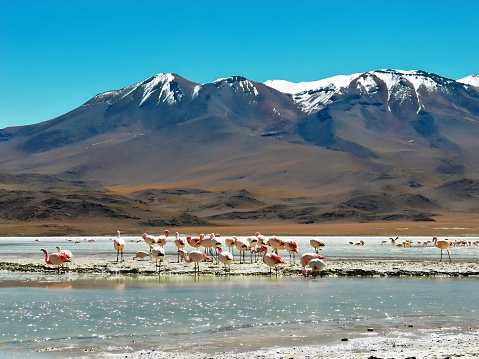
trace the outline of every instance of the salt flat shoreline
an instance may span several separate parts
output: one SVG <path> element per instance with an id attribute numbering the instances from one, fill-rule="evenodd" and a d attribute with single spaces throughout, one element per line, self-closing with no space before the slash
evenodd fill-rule
<path id="1" fill-rule="evenodd" d="M 471 260 L 437 261 L 414 259 L 402 260 L 378 259 L 355 259 L 342 259 L 326 260 L 327 265 L 321 275 L 326 276 L 431 276 L 466 277 L 479 277 L 479 260 Z M 178 263 L 176 256 L 167 256 L 159 270 L 155 267 L 155 262 L 149 259 L 139 260 L 128 259 L 124 261 L 96 258 L 78 258 L 67 264 L 61 273 L 91 274 L 104 275 L 117 275 L 122 274 L 129 275 L 194 275 L 194 265 L 182 262 Z M 240 276 L 270 276 L 270 268 L 260 261 L 251 263 L 248 259 L 245 263 L 233 263 L 230 270 L 226 275 L 224 267 L 221 263 L 211 262 L 200 262 L 200 276 L 208 275 L 219 276 L 223 275 Z M 0 270 L 14 272 L 57 273 L 57 266 L 47 265 L 42 259 L 0 258 Z M 302 276 L 299 259 L 294 263 L 287 262 L 277 267 L 278 271 L 272 269 L 272 275 L 285 276 Z"/>
<path id="2" fill-rule="evenodd" d="M 237 353 L 222 353 L 208 354 L 199 352 L 195 353 L 188 353 L 184 352 L 178 353 L 159 350 L 145 350 L 133 353 L 111 354 L 101 354 L 92 357 L 100 358 L 157 359 L 290 359 L 395 359 L 442 359 L 459 358 L 466 359 L 479 357 L 479 346 L 477 342 L 479 334 L 476 330 L 472 333 L 445 336 L 438 333 L 418 339 L 404 338 L 397 338 L 393 339 L 385 337 L 361 338 L 354 339 L 337 345 L 315 346 L 283 347 L 270 348 L 261 350 Z"/>

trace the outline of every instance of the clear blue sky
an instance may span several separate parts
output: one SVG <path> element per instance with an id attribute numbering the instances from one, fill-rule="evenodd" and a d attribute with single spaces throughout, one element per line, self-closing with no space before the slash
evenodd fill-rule
<path id="1" fill-rule="evenodd" d="M 340 74 L 349 74 L 387 68 L 410 70 L 418 69 L 457 79 L 479 72 L 479 1 L 473 0 L 332 0 L 328 1 L 286 0 L 174 0 L 168 1 L 134 0 L 0 0 L 0 128 L 41 122 L 61 115 L 81 105 L 98 93 L 122 88 L 159 73 L 174 72 L 194 82 L 207 83 L 218 78 L 239 75 L 261 82 L 271 79 L 282 79 L 296 82 L 317 80 Z"/>

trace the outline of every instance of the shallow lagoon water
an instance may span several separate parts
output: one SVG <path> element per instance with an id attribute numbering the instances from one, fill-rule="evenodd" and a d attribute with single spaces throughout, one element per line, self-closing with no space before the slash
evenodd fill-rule
<path id="1" fill-rule="evenodd" d="M 477 278 L 395 278 L 327 277 L 319 278 L 287 277 L 271 277 L 160 276 L 124 275 L 103 276 L 68 274 L 58 276 L 49 274 L 0 272 L 0 353 L 7 357 L 49 358 L 71 356 L 93 357 L 102 353 L 127 353 L 145 349 L 156 349 L 177 352 L 195 352 L 200 348 L 204 353 L 246 351 L 278 346 L 295 346 L 340 343 L 341 338 L 383 335 L 391 338 L 418 337 L 439 329 L 454 333 L 477 333 L 479 320 L 479 289 Z M 400 248 L 381 242 L 386 238 L 360 237 L 366 242 L 364 246 L 349 245 L 349 241 L 360 240 L 346 237 L 320 237 L 326 244 L 323 254 L 329 257 L 394 258 L 399 257 L 438 258 L 438 248 Z M 64 238 L 42 238 L 36 243 L 33 238 L 16 238 L 12 241 L 2 238 L 0 242 L 1 257 L 25 255 L 41 256 L 40 247 L 52 249 L 57 245 L 73 250 L 75 256 L 115 256 L 110 238 L 95 238 L 95 243 L 79 238 L 70 239 L 81 242 L 76 245 Z M 477 247 L 452 247 L 451 258 L 477 258 Z M 145 249 L 145 244 L 128 237 L 126 254 Z M 289 237 L 298 240 L 301 253 L 311 250 L 308 237 Z M 170 242 L 169 250 L 173 255 L 176 249 Z"/>
<path id="2" fill-rule="evenodd" d="M 439 259 L 440 251 L 431 244 L 427 246 L 421 245 L 426 241 L 431 241 L 432 237 L 399 237 L 396 243 L 400 243 L 408 239 L 413 241 L 413 247 L 403 248 L 391 245 L 388 237 L 331 237 L 277 236 L 284 240 L 296 240 L 300 254 L 314 251 L 308 242 L 313 238 L 319 239 L 326 244 L 321 253 L 330 259 L 345 258 L 352 258 L 365 259 L 369 258 L 380 259 L 417 258 L 429 260 Z M 33 255 L 43 258 L 40 248 L 45 248 L 51 251 L 56 251 L 55 247 L 58 245 L 62 248 L 71 250 L 75 256 L 106 257 L 116 258 L 116 253 L 113 249 L 113 236 L 111 237 L 34 237 L 0 237 L 0 257 L 5 258 Z M 479 244 L 469 246 L 457 246 L 450 248 L 451 258 L 460 259 L 479 259 Z M 132 258 L 137 251 L 149 249 L 146 243 L 138 236 L 125 236 L 126 245 L 124 250 L 125 258 Z M 170 240 L 165 247 L 167 255 L 173 255 L 178 251 L 173 242 L 175 236 L 171 236 Z M 447 237 L 452 241 L 466 239 L 472 242 L 479 241 L 479 237 Z M 284 250 L 281 255 L 289 260 L 288 255 Z M 355 245 L 361 241 L 364 241 L 365 245 Z M 221 239 L 227 238 L 222 235 Z"/>
<path id="3" fill-rule="evenodd" d="M 123 353 L 159 348 L 163 350 L 194 352 L 201 348 L 205 353 L 254 350 L 266 347 L 338 343 L 342 337 L 369 336 L 379 334 L 395 338 L 421 335 L 436 328 L 446 329 L 452 333 L 477 332 L 479 291 L 476 278 L 344 278 L 330 277 L 316 278 L 177 276 L 150 277 L 128 276 L 97 278 L 90 276 L 45 276 L 24 274 L 4 279 L 1 283 L 0 317 L 4 318 L 0 328 L 0 350 L 5 353 L 34 357 L 92 356 L 102 352 Z M 366 328 L 374 328 L 374 333 L 368 332 Z"/>

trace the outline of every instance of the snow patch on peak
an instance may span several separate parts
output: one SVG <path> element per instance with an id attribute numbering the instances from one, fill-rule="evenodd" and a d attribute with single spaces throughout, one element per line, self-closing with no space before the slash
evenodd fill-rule
<path id="1" fill-rule="evenodd" d="M 201 91 L 202 86 L 200 85 L 196 85 L 193 90 L 192 94 L 192 98 L 196 98 L 199 94 L 200 89 Z"/>
<path id="2" fill-rule="evenodd" d="M 143 87 L 143 94 L 142 99 L 139 105 L 140 107 L 149 97 L 160 89 L 157 104 L 161 102 L 165 102 L 171 105 L 177 102 L 176 94 L 178 93 L 173 90 L 172 84 L 176 78 L 170 73 L 166 74 L 158 74 L 147 80 L 140 85 Z M 178 99 L 182 97 L 181 93 Z"/>
<path id="3" fill-rule="evenodd" d="M 386 84 L 388 95 L 388 108 L 390 111 L 389 102 L 392 93 L 395 93 L 397 98 L 404 101 L 411 95 L 406 91 L 404 91 L 404 85 L 402 85 L 402 81 L 407 81 L 412 87 L 416 95 L 419 106 L 418 107 L 417 114 L 425 107 L 421 99 L 421 95 L 420 88 L 430 92 L 438 91 L 439 85 L 435 78 L 437 76 L 432 76 L 425 72 L 417 70 L 406 71 L 402 70 L 393 70 L 387 69 L 372 72 L 371 74 L 377 77 Z"/>
<path id="4" fill-rule="evenodd" d="M 316 81 L 295 83 L 283 80 L 267 80 L 264 84 L 281 92 L 292 95 L 294 100 L 301 108 L 303 112 L 309 113 L 320 110 L 332 102 L 331 99 L 333 95 L 340 93 L 342 89 L 348 87 L 352 80 L 362 74 L 354 74 L 350 75 L 339 75 Z"/>
<path id="5" fill-rule="evenodd" d="M 302 92 L 299 89 L 302 83 L 295 83 L 284 80 L 268 80 L 263 84 L 283 93 L 288 94 L 293 94 L 298 92 Z"/>
<path id="6" fill-rule="evenodd" d="M 479 75 L 473 74 L 471 75 L 461 79 L 457 80 L 457 82 L 462 83 L 469 86 L 478 87 L 479 89 Z"/>
<path id="7" fill-rule="evenodd" d="M 231 87 L 235 91 L 240 91 L 246 94 L 251 94 L 255 96 L 259 96 L 259 92 L 254 84 L 249 80 L 241 76 L 234 76 L 226 78 L 221 78 L 212 82 L 219 88 L 226 84 Z"/>
<path id="8" fill-rule="evenodd" d="M 291 94 L 295 102 L 300 105 L 304 112 L 309 113 L 320 110 L 332 102 L 331 98 L 336 94 L 341 94 L 344 90 L 352 85 L 356 87 L 362 94 L 373 94 L 378 91 L 380 86 L 386 86 L 388 93 L 388 106 L 392 93 L 395 93 L 395 97 L 404 100 L 410 96 L 410 91 L 406 91 L 407 88 L 413 89 L 419 101 L 419 112 L 423 107 L 421 100 L 420 89 L 430 92 L 437 91 L 441 84 L 449 81 L 436 75 L 417 70 L 412 70 L 408 71 L 400 70 L 383 69 L 375 71 L 362 73 L 357 73 L 350 75 L 340 75 L 317 81 L 296 83 L 282 80 L 268 80 L 264 84 L 284 93 Z M 445 87 L 441 87 L 443 91 L 447 91 Z"/>
<path id="9" fill-rule="evenodd" d="M 269 80 L 264 83 L 265 85 L 284 93 L 293 95 L 307 91 L 315 90 L 323 88 L 332 86 L 337 89 L 348 86 L 352 78 L 361 74 L 354 74 L 352 75 L 339 75 L 324 79 L 315 81 L 295 83 L 284 80 Z"/>
<path id="10" fill-rule="evenodd" d="M 398 70 L 393 70 L 387 69 L 385 70 L 380 70 L 366 73 L 364 75 L 375 76 L 385 83 L 389 93 L 393 90 L 398 86 L 401 81 L 405 80 L 409 82 L 412 86 L 416 92 L 417 92 L 420 87 L 424 87 L 428 90 L 432 91 L 437 90 L 438 85 L 436 81 L 430 76 L 426 73 L 421 71 L 415 70 L 410 71 Z"/>

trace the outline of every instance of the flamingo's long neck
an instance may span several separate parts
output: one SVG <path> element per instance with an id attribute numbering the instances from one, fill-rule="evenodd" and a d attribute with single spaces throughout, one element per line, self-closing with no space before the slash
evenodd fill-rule
<path id="1" fill-rule="evenodd" d="M 265 257 L 267 253 L 268 249 L 265 245 L 265 247 L 262 247 L 263 253 L 264 253 L 263 256 L 263 263 L 265 263 L 266 265 L 265 258 Z"/>
<path id="2" fill-rule="evenodd" d="M 49 255 L 47 250 L 46 249 L 42 249 L 43 253 L 44 251 L 45 256 L 45 260 L 46 264 L 50 264 Z"/>

